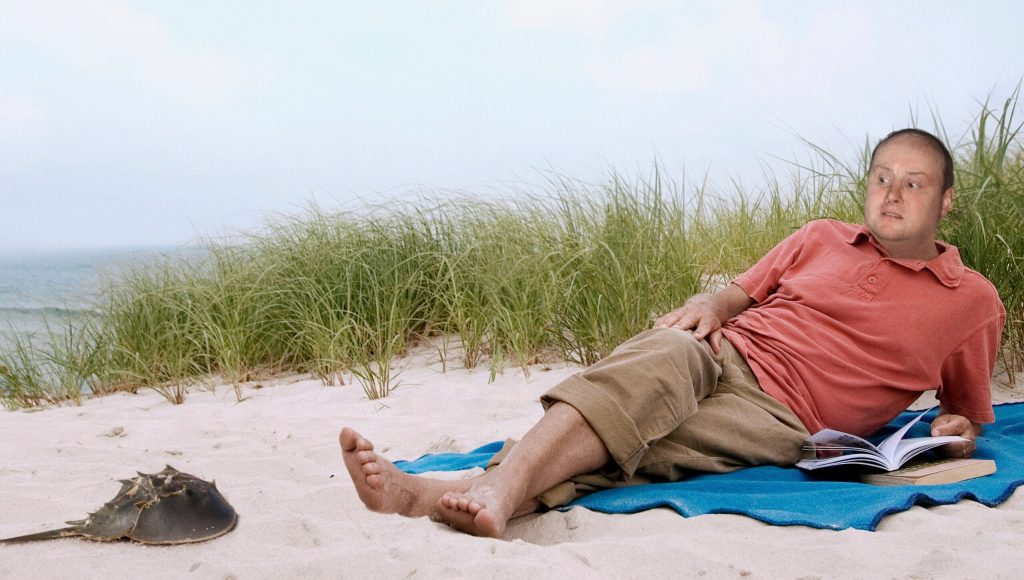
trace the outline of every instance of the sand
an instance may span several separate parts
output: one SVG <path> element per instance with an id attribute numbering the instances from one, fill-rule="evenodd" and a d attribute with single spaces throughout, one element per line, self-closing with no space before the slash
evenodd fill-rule
<path id="1" fill-rule="evenodd" d="M 1024 549 L 1024 493 L 1019 491 L 997 509 L 970 501 L 927 509 L 919 507 L 886 518 L 875 532 L 771 526 L 743 516 L 715 515 L 685 518 L 665 508 L 632 515 L 605 515 L 580 509 L 529 516 L 513 521 L 502 541 L 467 536 L 427 520 L 370 513 L 362 506 L 342 464 L 336 437 L 341 426 L 352 425 L 374 441 L 386 457 L 411 459 L 430 451 L 466 451 L 491 441 L 522 435 L 541 416 L 538 394 L 576 369 L 568 365 L 538 366 L 528 376 L 511 368 L 489 384 L 487 369 L 441 368 L 433 354 L 422 352 L 401 361 L 401 385 L 386 400 L 368 401 L 357 384 L 326 388 L 314 379 L 298 376 L 245 387 L 246 400 L 238 403 L 229 387 L 191 393 L 184 405 L 173 406 L 152 391 L 87 400 L 83 405 L 30 412 L 0 412 L 0 537 L 42 531 L 82 517 L 112 497 L 120 487 L 115 480 L 162 469 L 166 463 L 215 482 L 241 515 L 236 530 L 206 543 L 167 547 L 64 539 L 0 547 L 0 578 L 559 578 L 1019 578 L 1021 553 Z M 997 400 L 1018 398 L 1015 391 L 995 389 Z"/>

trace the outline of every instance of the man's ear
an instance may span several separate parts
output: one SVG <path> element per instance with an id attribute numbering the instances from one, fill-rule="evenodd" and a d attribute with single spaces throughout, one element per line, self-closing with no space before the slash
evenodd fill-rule
<path id="1" fill-rule="evenodd" d="M 954 187 L 950 187 L 942 194 L 941 207 L 941 212 L 940 216 L 943 218 L 948 214 L 952 207 L 953 198 L 955 193 Z"/>

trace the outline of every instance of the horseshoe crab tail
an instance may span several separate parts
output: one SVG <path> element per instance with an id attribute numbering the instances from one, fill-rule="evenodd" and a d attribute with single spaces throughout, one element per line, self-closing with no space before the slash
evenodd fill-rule
<path id="1" fill-rule="evenodd" d="M 0 539 L 0 543 L 14 543 L 67 537 L 80 536 L 80 532 L 74 527 L 63 528 L 3 539 Z"/>

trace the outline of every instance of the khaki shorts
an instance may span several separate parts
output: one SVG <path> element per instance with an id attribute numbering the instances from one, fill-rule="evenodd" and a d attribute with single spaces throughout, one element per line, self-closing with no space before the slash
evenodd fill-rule
<path id="1" fill-rule="evenodd" d="M 596 489 L 660 481 L 676 481 L 693 472 L 726 472 L 753 465 L 792 465 L 801 459 L 801 446 L 808 433 L 797 417 L 784 405 L 762 391 L 756 378 L 743 358 L 725 338 L 720 353 L 715 355 L 706 341 L 696 341 L 691 332 L 674 329 L 651 329 L 625 342 L 603 360 L 556 385 L 541 397 L 545 409 L 560 401 L 577 408 L 606 446 L 614 461 L 598 473 L 577 476 L 537 498 L 552 508 Z M 513 442 L 492 459 L 492 465 L 500 462 Z"/>

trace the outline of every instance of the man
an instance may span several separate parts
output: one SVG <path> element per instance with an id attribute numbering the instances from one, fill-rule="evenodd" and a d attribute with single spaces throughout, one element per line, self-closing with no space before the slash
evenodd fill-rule
<path id="1" fill-rule="evenodd" d="M 509 519 L 569 499 L 580 490 L 651 481 L 677 480 L 694 471 L 724 472 L 753 464 L 791 465 L 800 459 L 800 446 L 808 434 L 826 426 L 866 436 L 887 423 L 925 391 L 937 389 L 942 411 L 932 424 L 932 435 L 960 435 L 968 441 L 947 444 L 941 450 L 951 457 L 970 457 L 982 424 L 993 421 L 989 387 L 1006 313 L 992 284 L 962 265 L 956 247 L 935 241 L 939 221 L 949 212 L 954 194 L 952 160 L 942 141 L 923 131 L 907 129 L 890 134 L 876 146 L 870 162 L 863 227 L 825 220 L 811 222 L 779 244 L 747 272 L 719 292 L 691 297 L 682 307 L 659 318 L 652 329 L 629 340 L 603 360 L 555 386 L 542 397 L 546 414 L 491 470 L 471 479 L 444 482 L 405 474 L 373 452 L 373 444 L 348 427 L 339 434 L 344 460 L 361 499 L 371 510 L 415 517 L 428 516 L 474 534 L 501 537 Z"/>

